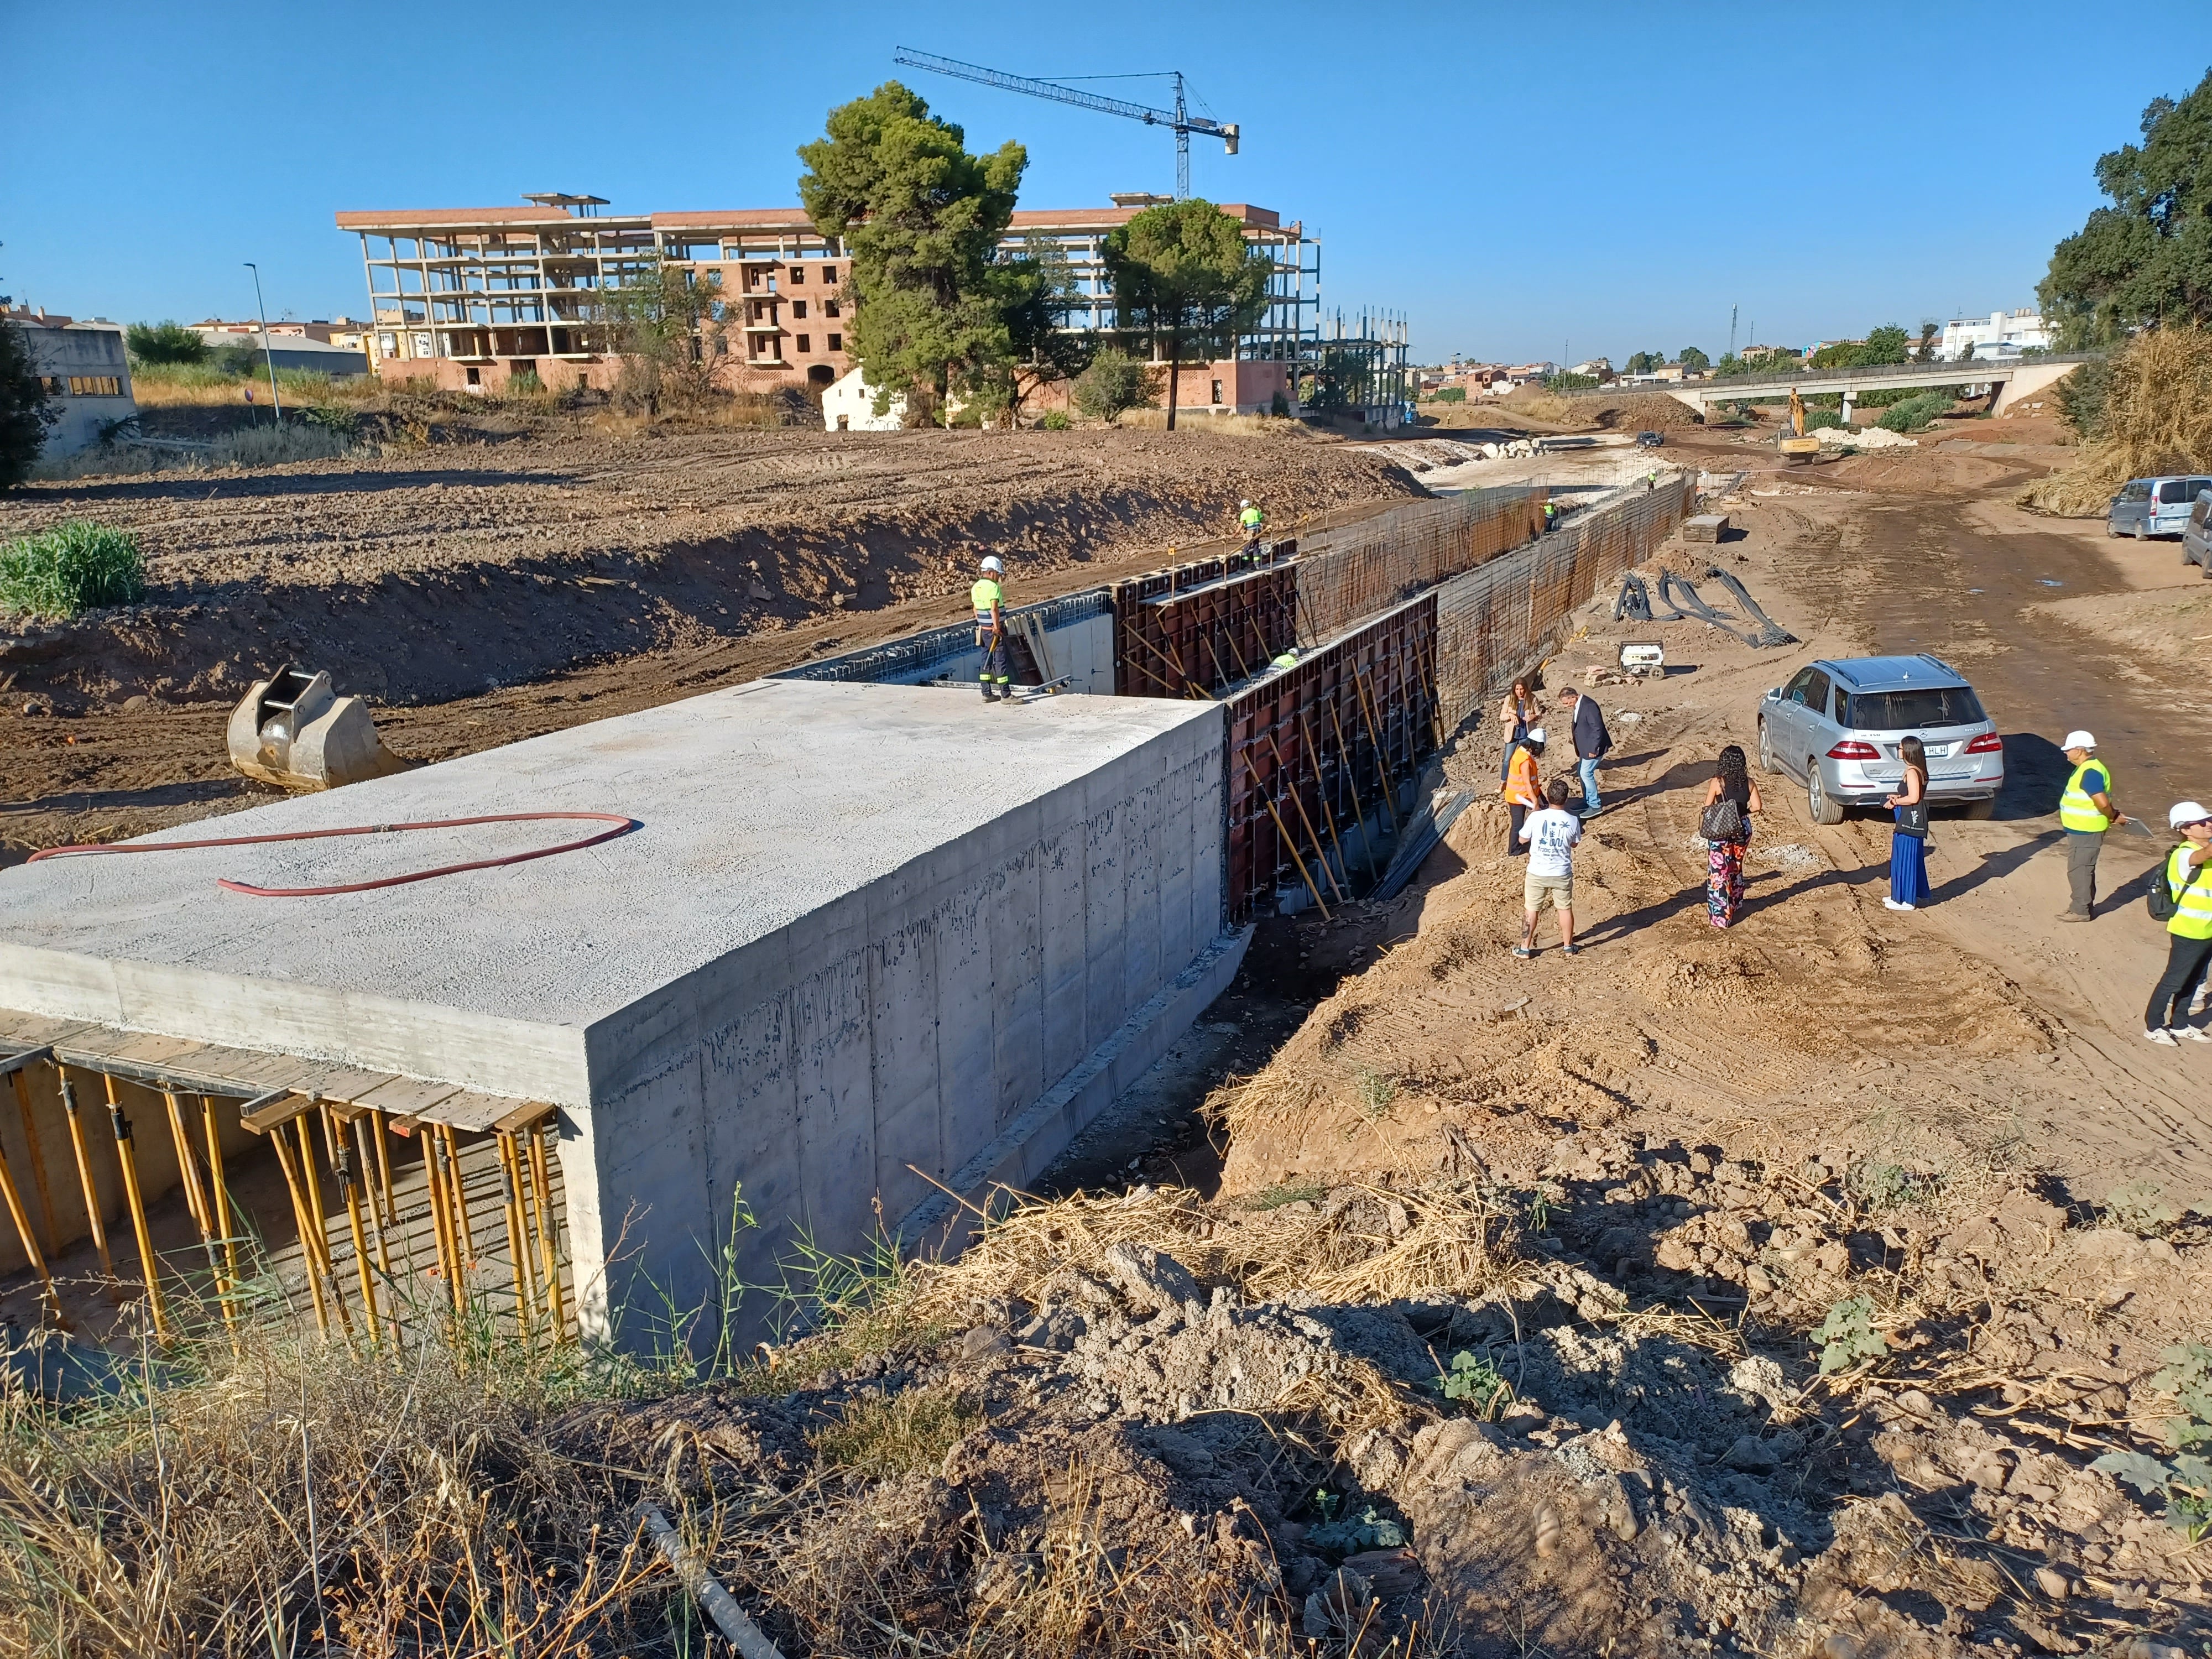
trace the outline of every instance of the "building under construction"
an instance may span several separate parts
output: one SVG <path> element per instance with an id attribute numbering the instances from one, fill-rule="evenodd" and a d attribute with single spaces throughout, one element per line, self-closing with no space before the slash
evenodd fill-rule
<path id="1" fill-rule="evenodd" d="M 613 214 L 599 197 L 545 192 L 513 207 L 338 212 L 337 224 L 360 235 L 373 320 L 377 373 L 389 379 L 426 380 L 442 389 L 499 392 L 524 374 L 548 390 L 610 386 L 619 367 L 609 352 L 604 296 L 659 264 L 679 266 L 720 287 L 724 314 L 696 343 L 701 355 L 716 360 L 715 383 L 734 392 L 831 385 L 849 372 L 850 267 L 840 240 L 820 235 L 799 208 Z M 1247 413 L 1298 406 L 1300 380 L 1310 385 L 1322 356 L 1319 241 L 1270 209 L 1234 203 L 1222 206 L 1273 267 L 1267 309 L 1228 359 L 1182 367 L 1181 400 L 1192 408 Z M 1105 239 L 1141 211 L 1170 198 L 1132 193 L 1102 209 L 1017 210 L 1001 246 L 1001 257 L 1041 258 L 1061 278 L 1063 326 L 1112 334 L 1120 324 L 1104 270 Z"/>

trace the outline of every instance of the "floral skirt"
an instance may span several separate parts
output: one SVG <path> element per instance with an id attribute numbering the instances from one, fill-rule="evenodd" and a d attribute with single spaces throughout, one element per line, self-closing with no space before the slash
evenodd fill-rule
<path id="1" fill-rule="evenodd" d="M 1743 866 L 1746 842 L 1735 841 L 1709 841 L 1708 915 L 1711 927 L 1724 929 L 1732 924 L 1744 897 Z"/>

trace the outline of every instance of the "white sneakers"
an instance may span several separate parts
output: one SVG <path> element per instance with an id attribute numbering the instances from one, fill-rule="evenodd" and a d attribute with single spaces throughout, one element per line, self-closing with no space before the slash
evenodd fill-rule
<path id="1" fill-rule="evenodd" d="M 2147 1040 L 2164 1046 L 2175 1047 L 2179 1046 L 2177 1036 L 2172 1030 L 2163 1028 L 2147 1029 L 2145 1035 Z"/>
<path id="2" fill-rule="evenodd" d="M 1910 912 L 1916 910 L 1917 907 L 1912 904 L 1899 902 L 1891 897 L 1885 897 L 1884 902 L 1885 907 L 1893 911 Z"/>
<path id="3" fill-rule="evenodd" d="M 2212 1043 L 2212 1033 L 2196 1026 L 2185 1024 L 2178 1028 L 2156 1028 L 2147 1030 L 2144 1035 L 2147 1040 L 2165 1046 L 2177 1046 L 2183 1041 L 2202 1043 Z"/>
<path id="4" fill-rule="evenodd" d="M 2182 1040 L 2203 1043 L 2212 1043 L 2212 1033 L 2194 1025 L 2185 1025 L 2176 1030 L 2175 1035 Z"/>

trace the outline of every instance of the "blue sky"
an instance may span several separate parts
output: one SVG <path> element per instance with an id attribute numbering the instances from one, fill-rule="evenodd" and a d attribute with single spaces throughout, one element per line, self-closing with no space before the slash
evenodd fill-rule
<path id="1" fill-rule="evenodd" d="M 982 149 L 1014 137 L 1030 147 L 1024 206 L 1088 205 L 1115 191 L 1172 188 L 1172 137 L 1160 130 L 892 66 L 898 44 L 1044 77 L 1181 68 L 1216 118 L 1242 124 L 1243 154 L 1193 138 L 1197 193 L 1273 207 L 1322 237 L 1327 302 L 1406 311 L 1419 356 L 1549 357 L 1727 346 L 1730 305 L 1741 306 L 1740 337 L 1790 343 L 2030 302 L 2052 246 L 2094 207 L 2094 158 L 2131 138 L 2151 97 L 2186 92 L 2212 64 L 2212 12 L 2201 3 L 2106 4 L 2091 47 L 2075 6 L 2039 3 L 1801 5 L 1223 4 L 1127 0 L 1110 12 L 1030 3 L 642 6 L 550 0 L 495 14 L 299 0 L 290 6 L 6 0 L 7 82 L 0 111 L 0 290 L 51 310 L 125 319 L 246 314 L 258 260 L 272 316 L 324 317 L 366 308 L 357 240 L 332 228 L 336 209 L 513 204 L 526 191 L 592 191 L 629 210 L 793 203 L 797 144 L 818 135 L 827 107 L 901 74 Z M 1137 81 L 1098 89 L 1161 102 L 1167 84 Z"/>

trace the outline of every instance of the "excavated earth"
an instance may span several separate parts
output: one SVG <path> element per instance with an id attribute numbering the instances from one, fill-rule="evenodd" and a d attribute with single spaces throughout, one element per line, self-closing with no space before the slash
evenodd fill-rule
<path id="1" fill-rule="evenodd" d="M 1153 567 L 1231 532 L 1238 500 L 1258 499 L 1278 532 L 1334 522 L 1424 493 L 1401 467 L 1359 447 L 1296 433 L 1263 438 L 1111 431 L 858 434 L 782 429 L 608 437 L 585 432 L 387 448 L 381 458 L 32 485 L 0 501 L 0 541 L 80 517 L 135 531 L 149 562 L 146 601 L 62 623 L 0 623 L 0 861 L 65 840 L 113 840 L 263 798 L 227 764 L 222 731 L 230 707 L 255 679 L 287 663 L 328 670 L 338 691 L 368 696 L 389 744 L 408 759 L 431 760 L 667 701 L 961 616 L 976 547 L 1005 558 L 1011 595 L 1022 603 Z"/>

